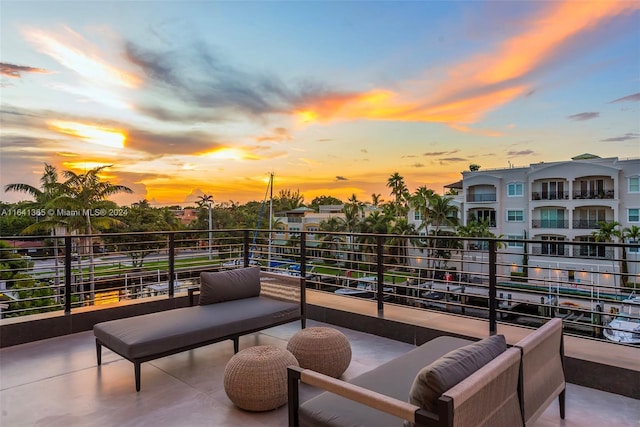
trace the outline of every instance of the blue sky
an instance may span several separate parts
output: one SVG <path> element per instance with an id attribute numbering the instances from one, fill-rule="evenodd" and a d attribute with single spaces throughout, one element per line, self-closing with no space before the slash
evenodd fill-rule
<path id="1" fill-rule="evenodd" d="M 4 0 L 0 5 L 1 184 L 25 182 L 37 185 L 45 161 L 65 170 L 80 172 L 97 165 L 110 164 L 104 178 L 131 187 L 135 193 L 119 201 L 126 204 L 146 198 L 157 205 L 187 204 L 203 193 L 212 194 L 217 202 L 261 200 L 269 173 L 274 171 L 276 189 L 299 189 L 307 202 L 322 194 L 347 199 L 352 193 L 365 202 L 375 192 L 389 199 L 388 176 L 399 171 L 412 191 L 425 184 L 439 193 L 473 163 L 492 168 L 568 159 L 583 152 L 624 158 L 640 156 L 640 7 L 638 2 L 589 0 L 552 1 L 280 2 L 68 1 L 24 2 Z M 2 201 L 17 201 L 25 197 L 15 193 L 2 193 Z"/>

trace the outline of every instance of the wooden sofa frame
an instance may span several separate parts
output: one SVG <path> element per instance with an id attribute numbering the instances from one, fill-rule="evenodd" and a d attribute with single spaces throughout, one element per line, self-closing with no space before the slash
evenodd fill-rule
<path id="1" fill-rule="evenodd" d="M 300 427 L 299 412 L 300 405 L 299 392 L 299 384 L 304 383 L 411 422 L 417 427 L 450 427 L 461 425 L 456 420 L 456 403 L 448 393 L 455 389 L 455 394 L 466 400 L 474 398 L 473 394 L 481 394 L 487 390 L 478 381 L 477 374 L 485 375 L 485 371 L 494 371 L 489 375 L 495 379 L 495 372 L 507 369 L 508 360 L 496 362 L 499 358 L 517 358 L 518 370 L 517 392 L 522 426 L 532 425 L 554 398 L 558 396 L 561 419 L 565 419 L 565 402 L 566 388 L 563 363 L 564 355 L 562 324 L 561 319 L 552 319 L 494 360 L 448 391 L 439 398 L 437 412 L 431 412 L 414 405 L 359 386 L 342 380 L 332 378 L 311 370 L 293 366 L 288 368 L 289 420 L 289 427 Z M 527 383 L 534 374 L 537 380 L 532 388 Z M 494 362 L 502 366 L 486 369 Z M 545 354 L 540 353 L 540 349 L 549 352 Z M 428 346 L 429 342 L 422 345 Z"/>

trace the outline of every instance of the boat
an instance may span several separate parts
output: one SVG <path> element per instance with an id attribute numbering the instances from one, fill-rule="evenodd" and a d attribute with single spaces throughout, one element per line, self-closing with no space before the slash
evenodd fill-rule
<path id="1" fill-rule="evenodd" d="M 375 298 L 375 294 L 377 290 L 377 276 L 368 276 L 355 279 L 357 283 L 355 287 L 346 287 L 335 290 L 334 293 L 340 295 L 354 296 L 364 298 L 371 299 Z M 384 293 L 383 298 L 388 301 L 391 297 L 390 293 L 393 293 L 393 287 L 383 286 Z"/>
<path id="2" fill-rule="evenodd" d="M 619 311 L 611 321 L 607 325 L 603 332 L 604 336 L 608 339 L 615 342 L 629 344 L 640 344 L 640 296 L 636 296 L 635 293 L 628 298 L 622 301 L 621 307 Z"/>

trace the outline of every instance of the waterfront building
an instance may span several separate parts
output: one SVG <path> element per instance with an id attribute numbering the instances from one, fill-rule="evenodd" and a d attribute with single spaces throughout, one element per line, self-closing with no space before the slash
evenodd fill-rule
<path id="1" fill-rule="evenodd" d="M 620 286 L 620 277 L 626 277 L 627 282 L 639 283 L 638 258 L 638 246 L 627 248 L 625 256 L 630 260 L 628 275 L 621 275 L 622 252 L 619 248 L 596 246 L 593 235 L 603 222 L 618 222 L 620 231 L 635 225 L 640 227 L 640 159 L 601 158 L 590 154 L 584 154 L 565 161 L 535 163 L 525 167 L 514 167 L 463 172 L 460 217 L 461 223 L 466 224 L 473 220 L 487 220 L 493 234 L 515 241 L 508 244 L 501 261 L 501 274 L 508 275 L 510 270 L 522 270 L 525 247 L 518 239 L 532 239 L 538 242 L 529 246 L 527 256 L 528 277 L 565 283 L 611 286 Z"/>

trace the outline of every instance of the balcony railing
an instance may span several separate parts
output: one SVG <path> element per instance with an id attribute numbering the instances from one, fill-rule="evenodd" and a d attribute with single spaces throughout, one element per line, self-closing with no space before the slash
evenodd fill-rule
<path id="1" fill-rule="evenodd" d="M 541 228 L 560 229 L 564 229 L 568 228 L 569 220 L 552 220 L 532 219 L 532 228 Z"/>
<path id="2" fill-rule="evenodd" d="M 547 243 L 539 244 L 540 243 L 532 245 L 532 251 L 531 251 L 533 255 L 552 256 L 558 256 L 567 257 L 571 255 L 570 247 L 567 246 L 563 243 Z"/>
<path id="3" fill-rule="evenodd" d="M 601 246 L 583 244 L 573 248 L 573 256 L 578 257 L 591 258 L 595 258 L 613 260 L 614 258 L 615 250 Z"/>
<path id="4" fill-rule="evenodd" d="M 495 192 L 491 194 L 469 194 L 467 197 L 467 202 L 494 202 L 497 200 Z"/>
<path id="5" fill-rule="evenodd" d="M 604 191 L 579 191 L 573 193 L 573 198 L 576 199 L 614 199 L 615 195 L 614 190 L 608 190 Z"/>
<path id="6" fill-rule="evenodd" d="M 573 228 L 576 229 L 599 229 L 600 227 L 600 223 L 604 221 L 605 220 L 590 220 L 578 219 L 574 219 L 573 222 Z"/>
<path id="7" fill-rule="evenodd" d="M 199 284 L 199 273 L 255 265 L 265 271 L 298 278 L 302 289 L 309 288 L 346 297 L 373 299 L 380 313 L 388 303 L 421 309 L 444 311 L 466 316 L 488 319 L 490 331 L 495 332 L 498 320 L 519 324 L 540 324 L 550 317 L 564 317 L 567 332 L 601 338 L 611 311 L 620 307 L 621 301 L 628 298 L 640 273 L 640 261 L 628 252 L 625 260 L 615 258 L 615 248 L 633 245 L 620 243 L 548 242 L 525 240 L 321 232 L 300 232 L 286 242 L 274 243 L 274 230 L 211 230 L 66 236 L 54 239 L 50 236 L 2 238 L 8 244 L 1 248 L 0 270 L 3 317 L 14 317 L 48 311 L 71 312 L 88 306 L 154 297 L 172 298 Z M 549 259 L 536 261 L 535 267 L 524 263 L 523 251 Z M 33 250 L 15 242 L 34 240 Z M 523 243 L 520 247 L 506 246 L 509 241 Z M 583 268 L 586 262 L 592 262 L 590 269 Z"/>
<path id="8" fill-rule="evenodd" d="M 569 191 L 552 191 L 550 192 L 532 192 L 532 200 L 567 200 L 569 197 Z"/>

